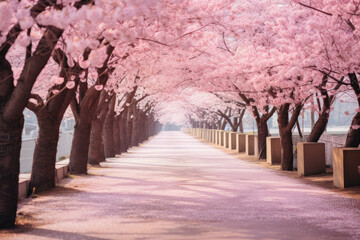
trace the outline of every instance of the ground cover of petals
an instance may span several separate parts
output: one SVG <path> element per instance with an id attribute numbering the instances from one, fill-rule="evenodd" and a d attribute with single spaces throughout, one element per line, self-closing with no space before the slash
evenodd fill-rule
<path id="1" fill-rule="evenodd" d="M 59 187 L 49 192 L 41 193 L 39 197 L 27 199 L 20 204 L 18 221 L 19 225 L 14 230 L 0 231 L 0 239 L 165 239 L 360 239 L 360 201 L 320 187 L 307 184 L 300 180 L 290 178 L 271 169 L 262 168 L 257 165 L 237 158 L 181 132 L 162 132 L 144 144 L 119 157 L 109 159 L 99 167 L 91 168 L 88 176 L 72 176 L 62 181 Z"/>

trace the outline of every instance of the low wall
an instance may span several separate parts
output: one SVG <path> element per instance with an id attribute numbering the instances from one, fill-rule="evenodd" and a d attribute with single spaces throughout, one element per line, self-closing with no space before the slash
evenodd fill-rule
<path id="1" fill-rule="evenodd" d="M 22 146 L 20 156 L 20 173 L 31 173 L 33 155 L 36 142 L 36 139 L 28 139 L 22 141 Z M 71 147 L 73 135 L 73 132 L 63 132 L 61 133 L 60 133 L 57 151 L 57 157 L 56 155 L 57 161 L 58 161 L 60 157 L 67 156 L 70 154 Z"/>
<path id="2" fill-rule="evenodd" d="M 18 192 L 18 200 L 20 201 L 26 198 L 31 191 L 29 190 L 29 186 L 31 174 L 21 174 L 19 175 Z M 62 160 L 57 162 L 55 168 L 55 182 L 57 183 L 62 179 L 67 177 L 68 176 L 69 168 L 69 159 L 65 159 L 67 160 Z"/>
<path id="3" fill-rule="evenodd" d="M 333 165 L 333 158 L 332 149 L 334 148 L 343 147 L 345 143 L 346 138 L 346 134 L 332 134 L 324 133 L 321 137 L 318 142 L 325 143 L 325 155 L 326 165 L 332 167 Z M 294 150 L 298 142 L 303 142 L 304 140 L 305 142 L 308 137 L 308 135 L 304 135 L 304 139 L 301 139 L 299 135 L 293 135 L 293 140 Z M 294 167 L 297 167 L 297 164 L 296 153 L 295 151 L 294 158 Z"/>

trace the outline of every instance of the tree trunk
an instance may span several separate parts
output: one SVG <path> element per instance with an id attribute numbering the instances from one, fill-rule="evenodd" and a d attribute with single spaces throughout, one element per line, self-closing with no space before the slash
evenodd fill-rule
<path id="1" fill-rule="evenodd" d="M 22 140 L 21 140 L 23 125 L 24 123 L 22 118 L 18 121 L 14 123 L 10 124 L 3 120 L 2 116 L 0 116 L 0 229 L 9 228 L 13 227 L 15 223 L 16 213 L 17 209 L 18 195 L 19 167 L 19 163 L 21 146 Z"/>
<path id="2" fill-rule="evenodd" d="M 329 116 L 329 114 L 327 110 L 323 110 L 312 130 L 307 140 L 307 142 L 318 142 L 318 141 L 325 130 L 328 122 Z"/>
<path id="3" fill-rule="evenodd" d="M 292 136 L 292 132 L 287 130 L 283 128 L 281 128 L 280 131 L 281 138 L 279 139 L 281 140 L 282 154 L 281 169 L 287 171 L 293 171 L 293 147 Z"/>
<path id="4" fill-rule="evenodd" d="M 147 129 L 147 117 L 145 112 L 141 112 L 141 119 L 140 124 L 142 128 L 141 129 L 140 135 L 141 137 L 140 141 L 141 143 L 147 140 L 147 133 L 146 135 Z"/>
<path id="5" fill-rule="evenodd" d="M 132 146 L 138 146 L 140 142 L 140 130 L 141 126 L 140 121 L 140 110 L 136 109 L 136 106 L 134 106 L 133 111 L 133 122 L 132 126 L 133 126 L 132 130 L 131 145 Z"/>
<path id="6" fill-rule="evenodd" d="M 121 115 L 119 123 L 120 132 L 120 136 L 121 152 L 127 152 L 126 140 L 127 130 L 126 125 L 126 121 L 128 109 L 125 109 Z"/>
<path id="7" fill-rule="evenodd" d="M 104 147 L 103 141 L 102 139 L 103 125 L 105 116 L 105 114 L 103 115 L 104 117 L 102 118 L 97 118 L 92 122 L 90 140 L 89 146 L 88 163 L 92 165 L 99 165 L 100 162 L 105 160 Z"/>
<path id="8" fill-rule="evenodd" d="M 125 138 L 126 144 L 126 149 L 128 149 L 131 145 L 132 129 L 133 120 L 132 122 L 133 115 L 133 111 L 132 108 L 129 108 L 128 111 L 128 113 L 126 117 L 126 140 Z"/>
<path id="9" fill-rule="evenodd" d="M 120 117 L 118 116 L 116 117 L 114 117 L 113 128 L 114 148 L 115 154 L 121 154 L 121 149 L 120 132 L 120 127 L 119 125 L 120 121 Z"/>
<path id="10" fill-rule="evenodd" d="M 144 121 L 143 137 L 142 141 L 144 142 L 145 141 L 149 138 L 149 116 L 145 115 L 143 116 L 145 116 Z"/>
<path id="11" fill-rule="evenodd" d="M 278 113 L 278 122 L 280 137 L 280 141 L 282 149 L 281 150 L 282 155 L 281 160 L 281 169 L 287 171 L 292 171 L 293 169 L 293 153 L 292 136 L 291 127 L 290 130 L 288 126 L 289 122 L 289 110 L 290 104 L 285 104 L 279 108 Z"/>
<path id="12" fill-rule="evenodd" d="M 54 120 L 48 113 L 47 111 L 40 111 L 37 115 L 38 122 L 39 128 L 39 134 L 36 143 L 34 151 L 31 177 L 30 184 L 30 189 L 35 188 L 36 192 L 49 190 L 55 187 L 55 168 L 56 160 L 57 148 L 59 137 L 59 133 L 60 123 L 58 120 Z"/>
<path id="13" fill-rule="evenodd" d="M 267 119 L 266 119 L 262 117 L 259 121 L 255 122 L 257 123 L 258 133 L 258 150 L 259 154 L 258 158 L 261 159 L 266 159 L 266 137 L 270 136 L 269 135 L 268 127 L 267 123 Z"/>
<path id="14" fill-rule="evenodd" d="M 292 129 L 296 123 L 299 115 L 302 108 L 302 103 L 295 104 L 294 109 L 292 113 L 290 121 L 289 122 L 289 117 L 290 103 L 286 103 L 278 108 L 278 122 L 280 137 L 281 146 L 282 148 L 281 169 L 287 171 L 293 171 L 293 150 L 292 133 Z"/>
<path id="15" fill-rule="evenodd" d="M 103 137 L 104 145 L 105 157 L 108 158 L 115 157 L 115 153 L 114 136 L 114 127 L 113 129 L 114 123 L 115 114 L 114 112 L 115 100 L 116 100 L 115 96 L 111 98 L 109 106 L 109 109 L 106 115 L 104 126 Z"/>
<path id="16" fill-rule="evenodd" d="M 70 172 L 76 174 L 85 174 L 87 173 L 87 169 L 88 155 L 90 139 L 91 127 L 91 121 L 90 121 L 83 119 L 79 119 L 79 121 L 75 126 L 70 157 Z"/>
<path id="17" fill-rule="evenodd" d="M 360 124 L 360 112 L 358 112 L 354 117 L 351 124 L 350 128 L 348 132 L 345 144 L 345 147 L 358 147 L 360 143 L 360 128 L 357 129 L 352 127 L 353 126 L 359 126 Z"/>
<path id="18" fill-rule="evenodd" d="M 221 125 L 220 130 L 225 130 L 227 122 L 228 121 L 224 120 Z"/>
<path id="19" fill-rule="evenodd" d="M 355 116 L 354 116 L 349 130 L 347 136 L 346 140 L 345 147 L 358 147 L 360 143 L 360 128 L 356 128 L 360 126 L 360 112 L 357 112 Z M 359 81 L 356 75 L 357 74 L 351 73 L 353 74 L 349 74 L 350 79 L 350 83 L 355 95 L 357 96 L 358 107 L 360 107 L 360 90 Z"/>

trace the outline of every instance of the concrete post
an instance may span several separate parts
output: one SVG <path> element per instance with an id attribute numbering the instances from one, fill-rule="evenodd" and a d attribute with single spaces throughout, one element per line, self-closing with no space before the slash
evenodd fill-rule
<path id="1" fill-rule="evenodd" d="M 224 142 L 223 146 L 226 148 L 229 148 L 229 134 L 230 136 L 229 131 L 224 131 Z"/>
<path id="2" fill-rule="evenodd" d="M 247 134 L 246 137 L 246 154 L 249 155 L 254 155 L 254 135 L 252 134 Z"/>
<path id="3" fill-rule="evenodd" d="M 224 146 L 224 132 L 225 131 L 221 130 L 219 132 L 219 144 L 220 146 Z"/>
<path id="4" fill-rule="evenodd" d="M 259 155 L 258 140 L 258 136 L 256 133 L 254 136 L 254 153 L 255 157 L 259 158 L 258 157 Z"/>
<path id="5" fill-rule="evenodd" d="M 219 143 L 219 130 L 215 130 L 215 140 L 214 138 L 215 142 L 214 143 L 218 145 Z"/>
<path id="6" fill-rule="evenodd" d="M 280 164 L 281 162 L 281 150 L 280 137 L 266 137 L 266 155 L 267 163 L 272 164 L 270 165 L 276 164 Z"/>
<path id="7" fill-rule="evenodd" d="M 334 185 L 338 187 L 343 188 L 360 185 L 360 148 L 333 148 L 333 177 Z"/>
<path id="8" fill-rule="evenodd" d="M 241 152 L 245 152 L 246 146 L 246 135 L 242 133 L 237 133 L 236 138 L 236 151 L 240 153 Z"/>
<path id="9" fill-rule="evenodd" d="M 237 133 L 235 132 L 231 132 L 229 138 L 230 140 L 229 147 L 231 150 L 235 150 L 236 148 L 236 141 Z"/>
<path id="10" fill-rule="evenodd" d="M 297 143 L 297 169 L 298 175 L 302 175 L 305 176 L 315 174 L 323 173 L 326 171 L 325 154 L 325 143 L 302 142 L 298 142 L 300 143 Z"/>

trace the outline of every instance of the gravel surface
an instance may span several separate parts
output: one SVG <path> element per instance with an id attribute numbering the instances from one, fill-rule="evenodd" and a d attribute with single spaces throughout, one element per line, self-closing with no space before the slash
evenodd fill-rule
<path id="1" fill-rule="evenodd" d="M 60 186 L 33 199 L 27 199 L 20 204 L 19 209 L 18 225 L 14 230 L 0 231 L 0 239 L 132 239 L 136 240 L 147 239 L 302 239 L 360 239 L 360 201 L 317 186 L 309 185 L 297 179 L 290 178 L 276 172 L 236 158 L 220 150 L 203 143 L 181 132 L 163 132 L 140 147 L 134 148 L 120 157 L 108 159 L 97 168 L 91 168 L 87 176 L 72 176 L 62 181 Z"/>

